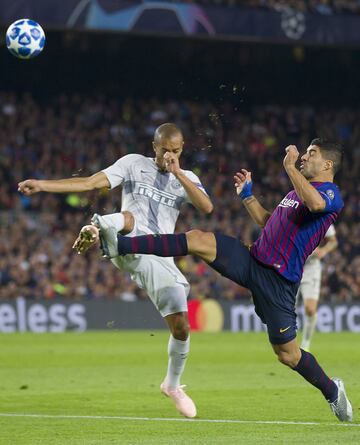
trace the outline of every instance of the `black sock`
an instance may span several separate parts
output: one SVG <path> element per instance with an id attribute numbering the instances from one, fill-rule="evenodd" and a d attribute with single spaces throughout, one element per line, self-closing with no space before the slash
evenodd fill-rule
<path id="1" fill-rule="evenodd" d="M 118 250 L 121 255 L 132 253 L 154 254 L 155 255 L 165 257 L 182 256 L 187 255 L 188 249 L 186 236 L 183 232 L 179 234 L 165 234 L 161 235 L 159 234 L 130 237 L 126 237 L 118 234 Z"/>
<path id="2" fill-rule="evenodd" d="M 296 371 L 310 383 L 321 391 L 326 399 L 330 402 L 336 401 L 338 394 L 338 389 L 336 385 L 326 374 L 317 362 L 314 356 L 310 353 L 300 349 L 302 354 L 299 362 L 295 368 L 292 368 Z"/>

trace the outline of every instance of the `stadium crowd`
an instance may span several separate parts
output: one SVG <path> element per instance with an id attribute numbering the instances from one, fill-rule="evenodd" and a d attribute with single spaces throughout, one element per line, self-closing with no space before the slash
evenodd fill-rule
<path id="1" fill-rule="evenodd" d="M 285 147 L 293 142 L 304 151 L 312 138 L 318 136 L 338 139 L 343 143 L 346 153 L 343 172 L 337 179 L 345 201 L 345 207 L 336 225 L 339 247 L 324 260 L 322 299 L 335 302 L 347 302 L 360 298 L 360 184 L 357 180 L 360 163 L 360 112 L 348 109 L 337 110 L 296 107 L 260 106 L 245 110 L 229 101 L 217 105 L 204 102 L 118 100 L 100 95 L 89 97 L 60 95 L 44 103 L 36 101 L 28 94 L 20 98 L 10 93 L 0 93 L 0 298 L 26 297 L 32 299 L 61 297 L 78 299 L 117 298 L 132 300 L 146 297 L 143 291 L 138 289 L 127 274 L 120 272 L 107 260 L 102 258 L 98 249 L 93 249 L 83 256 L 77 255 L 71 248 L 81 226 L 88 223 L 93 212 L 110 213 L 120 209 L 120 190 L 91 192 L 79 195 L 38 194 L 28 197 L 18 194 L 17 183 L 26 178 L 60 178 L 90 175 L 111 164 L 121 156 L 134 152 L 152 156 L 151 142 L 155 128 L 163 122 L 175 122 L 185 133 L 185 147 L 180 165 L 197 172 L 214 203 L 214 213 L 202 216 L 190 204 L 183 207 L 177 231 L 200 228 L 239 236 L 249 244 L 259 233 L 234 192 L 232 173 L 241 167 L 252 171 L 255 184 L 255 193 L 266 208 L 274 208 L 291 187 L 282 165 Z M 248 291 L 221 277 L 202 262 L 187 256 L 179 260 L 179 266 L 191 282 L 191 298 L 206 298 L 249 299 Z"/>

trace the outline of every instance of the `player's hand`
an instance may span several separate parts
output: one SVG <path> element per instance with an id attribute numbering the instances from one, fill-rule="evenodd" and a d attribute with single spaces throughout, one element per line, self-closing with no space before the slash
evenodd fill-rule
<path id="1" fill-rule="evenodd" d="M 85 252 L 99 241 L 99 229 L 93 225 L 85 225 L 81 230 L 79 234 L 72 247 L 72 248 L 76 250 L 78 254 L 84 253 Z"/>
<path id="2" fill-rule="evenodd" d="M 41 184 L 39 180 L 32 179 L 28 179 L 28 180 L 23 181 L 18 184 L 18 191 L 28 196 L 42 191 L 40 184 Z"/>
<path id="3" fill-rule="evenodd" d="M 241 169 L 241 171 L 236 173 L 234 176 L 234 184 L 236 191 L 237 195 L 240 195 L 246 185 L 252 182 L 251 173 L 245 169 Z"/>
<path id="4" fill-rule="evenodd" d="M 294 145 L 290 145 L 285 149 L 286 153 L 286 157 L 285 155 L 283 162 L 283 165 L 285 169 L 293 167 L 295 167 L 296 161 L 297 161 L 299 157 L 299 153 L 297 147 Z"/>
<path id="5" fill-rule="evenodd" d="M 165 167 L 167 171 L 174 174 L 175 175 L 181 171 L 178 158 L 174 153 L 166 152 L 164 156 L 164 161 Z"/>

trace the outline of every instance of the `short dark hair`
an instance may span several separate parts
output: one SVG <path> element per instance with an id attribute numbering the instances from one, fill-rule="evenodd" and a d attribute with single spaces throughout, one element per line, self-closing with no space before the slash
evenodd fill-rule
<path id="1" fill-rule="evenodd" d="M 310 145 L 315 145 L 319 147 L 321 152 L 325 157 L 333 162 L 333 169 L 334 175 L 341 169 L 343 157 L 343 149 L 340 143 L 339 143 L 321 138 L 316 138 L 312 140 Z"/>

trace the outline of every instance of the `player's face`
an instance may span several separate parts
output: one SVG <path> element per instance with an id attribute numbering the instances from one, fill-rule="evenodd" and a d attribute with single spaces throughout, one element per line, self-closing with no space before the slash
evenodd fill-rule
<path id="1" fill-rule="evenodd" d="M 306 153 L 301 157 L 300 171 L 306 179 L 310 179 L 317 176 L 318 174 L 326 169 L 326 162 L 329 161 L 324 160 L 321 153 L 320 148 L 315 145 L 310 145 L 307 149 Z"/>
<path id="2" fill-rule="evenodd" d="M 175 154 L 178 159 L 182 152 L 184 143 L 183 139 L 181 135 L 177 135 L 167 139 L 163 138 L 153 142 L 153 146 L 155 153 L 156 163 L 160 168 L 165 170 L 165 166 L 164 155 L 168 152 Z"/>

